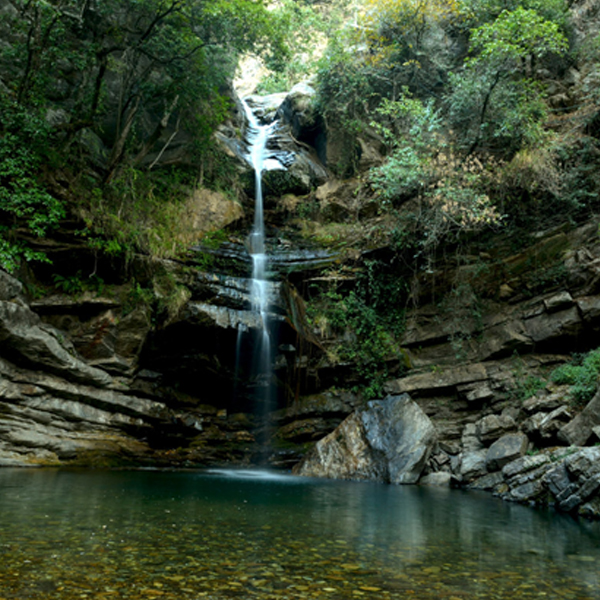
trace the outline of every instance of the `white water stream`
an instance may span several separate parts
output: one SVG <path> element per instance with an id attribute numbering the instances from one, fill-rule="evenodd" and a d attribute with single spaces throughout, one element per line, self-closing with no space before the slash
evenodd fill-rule
<path id="1" fill-rule="evenodd" d="M 272 155 L 267 146 L 270 135 L 275 131 L 278 125 L 276 121 L 266 125 L 261 125 L 246 102 L 242 101 L 248 124 L 246 135 L 249 148 L 246 158 L 254 169 L 255 175 L 255 212 L 253 228 L 248 239 L 248 248 L 252 261 L 251 298 L 252 310 L 260 316 L 261 331 L 254 350 L 255 364 L 255 374 L 264 379 L 267 383 L 263 388 L 263 402 L 269 402 L 270 391 L 271 339 L 268 324 L 269 292 L 269 283 L 267 279 L 268 256 L 266 252 L 262 181 L 262 174 L 264 170 L 280 169 L 284 168 L 278 160 Z"/>

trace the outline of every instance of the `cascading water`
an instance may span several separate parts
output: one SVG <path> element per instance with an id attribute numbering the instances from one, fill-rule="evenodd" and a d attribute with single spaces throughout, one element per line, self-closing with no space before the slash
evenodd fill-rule
<path id="1" fill-rule="evenodd" d="M 268 257 L 266 251 L 262 183 L 263 170 L 282 169 L 282 165 L 269 151 L 267 145 L 268 139 L 277 127 L 277 122 L 265 125 L 260 124 L 258 120 L 246 102 L 242 101 L 248 124 L 246 136 L 249 148 L 247 159 L 255 171 L 255 213 L 253 227 L 248 239 L 248 250 L 252 260 L 251 298 L 252 310 L 259 316 L 260 332 L 254 346 L 253 370 L 258 384 L 256 389 L 260 391 L 260 397 L 256 399 L 266 410 L 270 402 L 272 393 L 272 377 L 271 368 L 272 356 L 271 339 L 268 320 L 269 296 L 269 284 L 267 276 Z M 238 337 L 238 348 L 241 334 Z"/>

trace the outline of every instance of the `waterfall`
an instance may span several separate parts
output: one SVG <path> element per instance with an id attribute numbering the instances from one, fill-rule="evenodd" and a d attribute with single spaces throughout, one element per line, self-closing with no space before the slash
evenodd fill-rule
<path id="1" fill-rule="evenodd" d="M 265 125 L 260 124 L 258 120 L 246 102 L 242 101 L 248 124 L 246 136 L 249 148 L 246 157 L 255 171 L 255 211 L 253 227 L 248 239 L 248 250 L 252 259 L 251 298 L 252 309 L 260 318 L 260 331 L 254 347 L 254 374 L 259 381 L 260 397 L 256 398 L 266 409 L 270 402 L 272 393 L 271 379 L 272 343 L 268 320 L 269 298 L 269 283 L 267 279 L 268 256 L 266 251 L 262 183 L 263 170 L 282 169 L 282 165 L 269 151 L 267 145 L 270 135 L 277 129 L 277 122 Z"/>

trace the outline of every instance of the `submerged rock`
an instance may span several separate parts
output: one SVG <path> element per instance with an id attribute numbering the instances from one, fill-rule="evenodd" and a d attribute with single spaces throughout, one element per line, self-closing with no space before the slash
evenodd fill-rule
<path id="1" fill-rule="evenodd" d="M 447 472 L 440 471 L 438 472 L 431 473 L 423 477 L 419 481 L 419 485 L 429 486 L 434 487 L 450 487 L 452 480 L 452 475 Z"/>

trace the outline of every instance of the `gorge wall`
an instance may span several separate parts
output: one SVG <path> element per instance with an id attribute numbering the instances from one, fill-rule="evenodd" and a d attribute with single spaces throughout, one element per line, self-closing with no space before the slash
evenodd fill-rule
<path id="1" fill-rule="evenodd" d="M 600 243 L 595 212 L 545 215 L 510 233 L 500 227 L 445 239 L 429 255 L 393 236 L 404 234 L 397 225 L 419 202 L 402 197 L 391 210 L 363 174 L 383 162 L 386 148 L 381 135 L 368 127 L 353 141 L 326 122 L 315 106 L 313 87 L 304 83 L 287 93 L 248 100 L 264 123 L 279 117 L 284 124 L 269 143 L 287 169 L 265 173 L 270 319 L 276 324 L 277 346 L 272 362 L 277 394 L 267 414 L 255 401 L 251 343 L 239 333 L 258 328 L 249 291 L 250 259 L 245 241 L 252 218 L 253 174 L 244 160 L 243 115 L 232 92 L 230 117 L 213 138 L 238 189 L 210 190 L 186 183 L 183 219 L 189 221 L 186 253 L 160 258 L 139 252 L 124 258 L 92 244 L 105 242 L 104 232 L 83 242 L 80 229 L 88 214 L 76 208 L 55 232 L 28 241 L 48 254 L 53 264 L 24 265 L 15 278 L 0 270 L 0 464 L 6 466 L 148 466 L 183 467 L 266 464 L 306 475 L 468 487 L 492 491 L 509 500 L 552 504 L 565 511 L 598 517 L 600 396 L 577 403 L 571 384 L 553 382 L 551 374 L 578 354 L 595 350 L 600 329 Z M 153 127 L 144 129 L 146 154 L 138 158 L 146 169 L 185 164 L 193 145 L 187 134 L 171 146 L 171 136 L 180 131 L 170 122 L 150 149 Z M 561 110 L 573 107 L 594 76 L 570 69 L 555 87 L 554 99 Z M 107 140 L 98 140 L 86 159 L 98 164 L 90 185 L 111 174 Z M 509 192 L 526 197 L 540 181 L 539 172 L 522 171 L 535 182 L 513 181 Z M 384 326 L 357 300 L 359 288 L 387 319 Z M 65 175 L 57 172 L 51 181 L 62 195 L 74 194 Z M 338 164 L 350 156 L 356 171 L 344 179 Z M 118 214 L 137 198 L 119 197 Z M 586 116 L 586 127 L 597 137 L 594 120 Z M 118 88 L 111 85 L 109 99 L 116 103 Z M 590 3 L 574 3 L 577 14 Z"/>
<path id="2" fill-rule="evenodd" d="M 361 252 L 311 249 L 306 241 L 293 249 L 285 239 L 270 236 L 274 278 L 270 311 L 280 323 L 278 351 L 273 363 L 279 384 L 278 406 L 266 417 L 253 410 L 250 391 L 235 387 L 235 349 L 239 325 L 254 328 L 247 289 L 248 256 L 243 245 L 231 240 L 214 249 L 199 246 L 186 265 L 166 260 L 152 268 L 165 271 L 184 289 L 173 313 L 156 328 L 146 305 L 131 303 L 132 290 L 86 291 L 75 295 L 53 294 L 29 300 L 18 280 L 2 272 L 0 324 L 2 363 L 1 461 L 3 465 L 109 465 L 203 466 L 213 464 L 249 464 L 262 461 L 310 475 L 464 486 L 494 491 L 511 500 L 554 502 L 564 509 L 597 516 L 595 443 L 600 439 L 600 400 L 596 396 L 587 407 L 573 405 L 568 388 L 548 381 L 549 371 L 568 360 L 571 352 L 593 349 L 600 326 L 600 247 L 595 220 L 578 227 L 564 225 L 532 235 L 534 242 L 515 253 L 501 240 L 480 255 L 468 255 L 457 265 L 452 257 L 439 259 L 428 271 L 413 276 L 412 307 L 406 310 L 401 356 L 389 356 L 390 371 L 400 374 L 385 381 L 384 392 L 400 398 L 425 425 L 426 435 L 417 427 L 408 446 L 418 455 L 399 468 L 383 458 L 414 425 L 413 421 L 387 432 L 393 417 L 377 417 L 381 433 L 369 436 L 368 414 L 374 407 L 352 383 L 357 377 L 352 365 L 336 362 L 326 351 L 332 335 L 306 319 L 306 304 L 299 293 L 309 282 L 330 285 L 332 266 L 359 265 L 373 250 Z M 331 183 L 326 183 L 312 195 L 322 215 L 331 214 Z M 267 210 L 273 216 L 281 209 L 272 193 Z M 288 202 L 299 184 L 289 177 Z M 276 215 L 278 230 L 294 235 Z M 256 441 L 270 438 L 268 451 Z M 209 255 L 212 271 L 201 269 Z"/>

